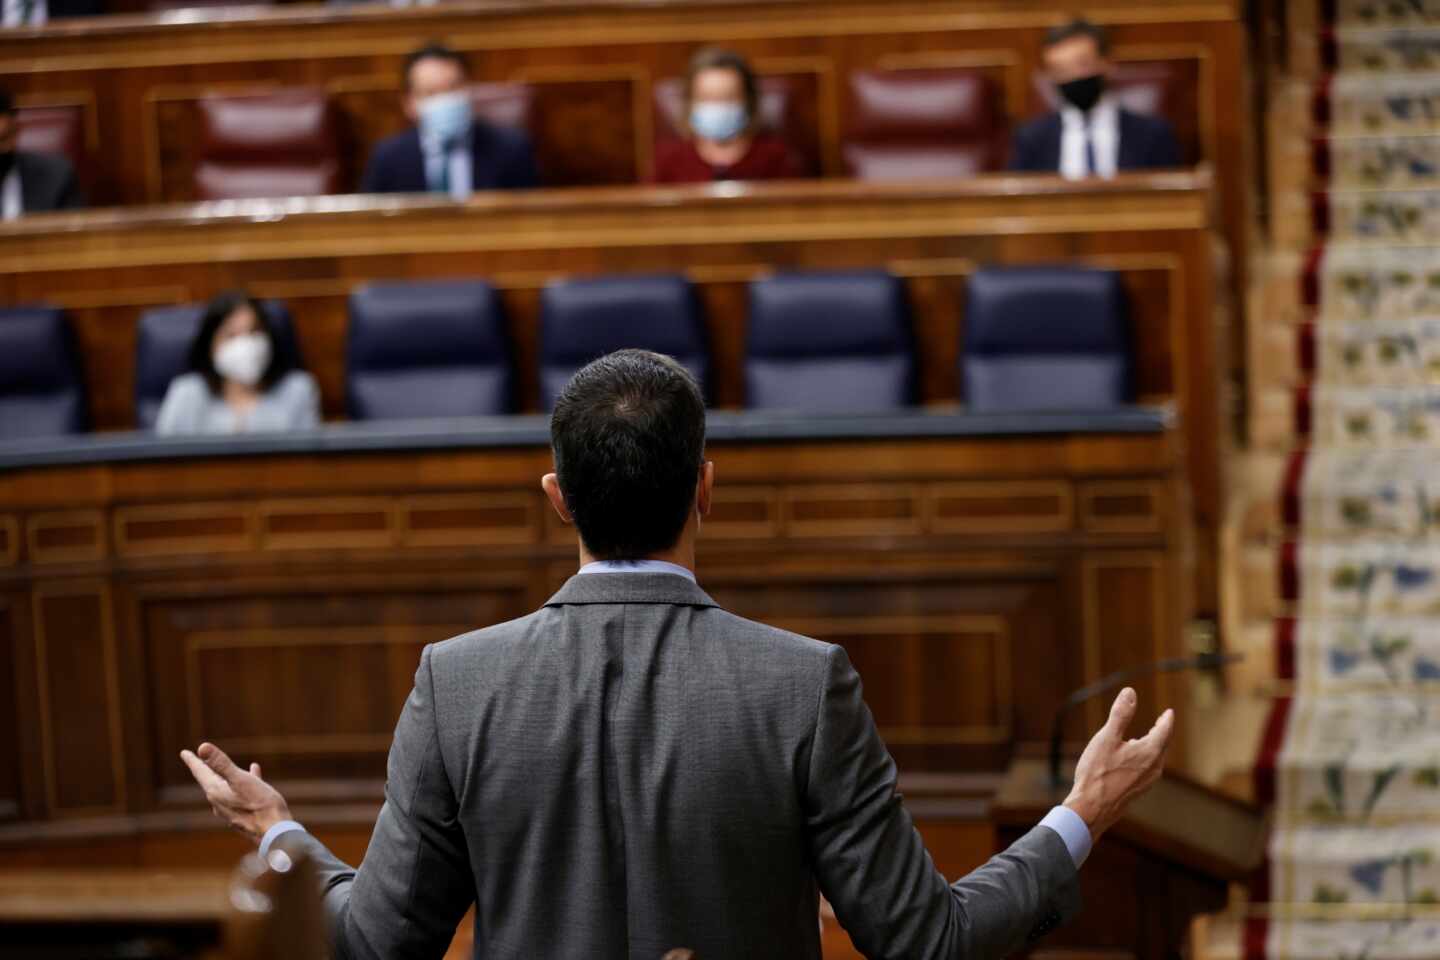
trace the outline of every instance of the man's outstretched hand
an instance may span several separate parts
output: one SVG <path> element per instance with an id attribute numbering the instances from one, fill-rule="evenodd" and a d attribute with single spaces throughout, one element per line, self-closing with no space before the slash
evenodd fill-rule
<path id="1" fill-rule="evenodd" d="M 202 789 L 215 814 L 233 828 L 257 841 L 276 823 L 290 819 L 288 807 L 282 795 L 262 779 L 259 763 L 252 763 L 248 771 L 241 769 L 219 748 L 209 743 L 202 743 L 195 752 L 182 750 L 180 756 Z"/>
<path id="2" fill-rule="evenodd" d="M 1166 710 L 1142 739 L 1126 739 L 1126 732 L 1136 712 L 1137 698 L 1134 690 L 1127 687 L 1116 697 L 1106 724 L 1092 738 L 1077 763 L 1073 787 L 1064 804 L 1081 816 L 1090 829 L 1093 840 L 1098 840 L 1122 815 L 1126 807 L 1158 779 L 1163 769 L 1165 751 L 1175 722 L 1173 710 Z"/>

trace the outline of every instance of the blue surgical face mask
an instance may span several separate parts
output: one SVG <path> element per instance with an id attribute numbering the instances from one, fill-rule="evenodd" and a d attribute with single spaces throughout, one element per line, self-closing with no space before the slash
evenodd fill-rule
<path id="1" fill-rule="evenodd" d="M 428 96 L 418 104 L 419 126 L 422 136 L 444 144 L 450 144 L 468 135 L 472 122 L 472 108 L 470 98 L 464 90 Z"/>
<path id="2" fill-rule="evenodd" d="M 749 124 L 749 117 L 743 104 L 731 102 L 702 102 L 693 105 L 690 113 L 689 122 L 691 129 L 696 135 L 705 139 L 724 142 L 739 136 Z"/>

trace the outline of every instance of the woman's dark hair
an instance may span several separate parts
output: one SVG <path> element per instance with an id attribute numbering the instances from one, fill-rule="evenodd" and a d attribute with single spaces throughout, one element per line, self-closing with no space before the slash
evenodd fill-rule
<path id="1" fill-rule="evenodd" d="M 241 291 L 229 291 L 215 296 L 207 304 L 189 351 L 189 369 L 203 376 L 213 393 L 219 393 L 223 379 L 214 366 L 213 357 L 213 343 L 217 330 L 226 319 L 239 308 L 249 307 L 256 317 L 258 329 L 271 340 L 271 359 L 258 385 L 261 390 L 269 390 L 288 370 L 288 358 L 282 356 L 268 311 L 258 300 Z"/>
<path id="2" fill-rule="evenodd" d="M 638 560 L 675 546 L 693 509 L 704 455 L 706 411 L 701 391 L 690 373 L 671 357 L 628 348 L 597 359 L 577 372 L 558 396 L 551 421 L 551 440 L 559 486 L 584 545 L 598 560 Z"/>
<path id="3" fill-rule="evenodd" d="M 693 89 L 696 76 L 703 71 L 713 69 L 726 69 L 735 71 L 741 78 L 749 124 L 747 130 L 752 130 L 759 124 L 760 91 L 758 78 L 746 59 L 740 53 L 724 48 L 712 46 L 700 49 L 692 57 L 687 67 L 684 89 L 684 100 L 686 123 L 693 100 Z"/>

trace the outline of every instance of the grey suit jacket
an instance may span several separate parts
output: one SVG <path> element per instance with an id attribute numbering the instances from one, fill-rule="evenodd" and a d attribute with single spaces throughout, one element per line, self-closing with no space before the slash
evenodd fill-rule
<path id="1" fill-rule="evenodd" d="M 30 213 L 81 208 L 84 203 L 72 165 L 64 155 L 18 151 L 15 155 L 15 168 L 19 175 L 21 187 L 21 207 L 24 212 Z"/>
<path id="2" fill-rule="evenodd" d="M 672 947 L 690 947 L 703 960 L 820 958 L 816 893 L 824 893 L 857 946 L 870 957 L 997 958 L 1015 950 L 1078 910 L 1077 872 L 1059 835 L 1041 826 L 952 886 L 936 871 L 896 792 L 896 773 L 844 650 L 727 614 L 690 580 L 672 574 L 577 574 L 537 613 L 425 648 L 389 757 L 386 798 L 362 866 L 353 870 L 302 831 L 283 834 L 274 846 L 314 857 L 323 877 L 326 907 L 339 958 L 441 957 L 466 909 L 475 901 L 477 958 L 627 958 L 655 960 Z"/>

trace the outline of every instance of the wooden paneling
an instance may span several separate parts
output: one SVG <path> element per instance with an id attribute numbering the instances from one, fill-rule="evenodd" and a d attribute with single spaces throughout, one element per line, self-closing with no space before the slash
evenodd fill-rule
<path id="1" fill-rule="evenodd" d="M 35 657 L 46 808 L 55 816 L 93 815 L 120 811 L 124 802 L 123 753 L 120 724 L 120 694 L 110 586 L 104 580 L 83 580 L 39 583 L 33 589 Z"/>
<path id="2" fill-rule="evenodd" d="M 21 756 L 19 702 L 17 683 L 20 673 L 16 662 L 20 640 L 12 600 L 9 596 L 0 595 L 0 823 L 20 816 L 21 802 L 20 790 L 21 774 L 20 760 Z"/>
<path id="3" fill-rule="evenodd" d="M 846 77 L 856 69 L 962 66 L 990 73 L 1013 121 L 1039 108 L 1033 90 L 1043 30 L 1074 12 L 1065 0 L 911 0 L 887 4 L 871 0 L 688 0 L 655 4 L 589 2 L 552 4 L 459 3 L 402 11 L 344 8 L 226 12 L 221 30 L 203 12 L 193 18 L 135 17 L 62 25 L 0 38 L 0 84 L 18 92 L 22 104 L 52 102 L 58 90 L 94 95 L 83 105 L 106 159 L 93 176 L 92 193 L 101 204 L 184 199 L 194 150 L 193 101 L 205 91 L 312 85 L 331 91 L 347 121 L 356 174 L 371 143 L 403 126 L 397 92 L 402 57 L 425 39 L 441 37 L 470 55 L 478 79 L 537 84 L 537 150 L 548 181 L 555 184 L 625 183 L 648 173 L 654 119 L 649 89 L 656 80 L 680 75 L 691 52 L 704 43 L 724 43 L 750 56 L 763 74 L 791 77 L 797 93 L 797 137 L 812 142 L 826 174 L 839 175 L 847 106 Z M 1243 32 L 1234 0 L 1156 0 L 1085 8 L 1086 15 L 1111 28 L 1116 60 L 1137 64 L 1163 63 L 1178 75 L 1169 107 L 1188 159 L 1213 163 L 1220 171 L 1232 244 L 1240 250 L 1246 225 L 1246 83 Z"/>
<path id="4" fill-rule="evenodd" d="M 956 184 L 794 184 L 653 191 L 635 188 L 489 197 L 461 206 L 418 200 L 359 200 L 253 206 L 223 217 L 208 207 L 44 217 L 0 227 L 0 302 L 50 301 L 70 308 L 85 359 L 93 423 L 105 430 L 133 424 L 135 328 L 144 306 L 205 297 L 236 285 L 289 302 L 302 349 L 320 385 L 327 416 L 344 411 L 345 298 L 355 286 L 372 279 L 480 276 L 500 288 L 511 328 L 521 409 L 538 408 L 539 291 L 548 280 L 568 274 L 682 271 L 696 283 L 707 311 L 716 404 L 725 408 L 742 405 L 747 281 L 774 269 L 885 267 L 905 279 L 915 315 L 922 400 L 929 404 L 954 404 L 967 278 L 979 265 L 1070 262 L 1120 271 L 1131 302 L 1137 385 L 1143 400 L 1175 399 L 1182 416 L 1204 551 L 1219 521 L 1220 373 L 1208 177 L 1157 173 L 1085 189 L 1050 178 L 987 177 Z M 282 518 L 261 519 L 258 528 L 216 527 L 214 537 L 302 536 Z M 391 543 L 404 519 L 393 514 L 352 534 Z M 918 518 L 897 515 L 869 520 L 901 526 Z M 782 514 L 775 518 L 803 523 L 805 517 Z M 356 514 L 331 523 L 363 523 Z"/>
<path id="5" fill-rule="evenodd" d="M 0 706 L 0 736 L 23 747 L 12 781 L 0 769 L 0 802 L 17 795 L 20 820 L 0 827 L 0 848 L 201 827 L 209 821 L 175 753 L 204 739 L 218 740 L 281 784 L 305 821 L 332 827 L 374 815 L 390 737 L 423 644 L 526 614 L 575 570 L 573 531 L 548 525 L 537 478 L 551 466 L 548 447 L 535 447 L 404 453 L 281 454 L 12 470 L 0 475 L 0 496 L 25 527 L 37 516 L 95 516 L 104 531 L 102 556 L 57 563 L 27 557 L 0 572 L 0 681 L 37 690 L 39 702 L 16 713 L 37 723 L 33 751 Z M 1105 516 L 1177 497 L 1179 450 L 1171 433 L 767 443 L 713 442 L 721 507 L 702 535 L 699 578 L 717 601 L 738 613 L 845 646 L 865 682 L 867 702 L 906 774 L 1000 771 L 1017 746 L 1045 739 L 1051 711 L 1066 692 L 1114 668 L 1176 651 L 1184 599 L 1174 588 L 1185 537 L 1182 515 L 1145 530 L 1087 526 L 1088 503 L 1106 503 Z"/>
<path id="6" fill-rule="evenodd" d="M 395 575 L 382 584 L 356 584 L 350 580 L 279 582 L 272 580 L 186 587 L 148 581 L 137 590 L 155 726 L 153 754 L 160 800 L 192 803 L 188 773 L 172 761 L 181 749 L 212 738 L 237 754 L 259 761 L 274 780 L 381 780 L 394 723 L 409 692 L 422 647 L 485 624 L 509 620 L 528 611 L 523 567 L 518 576 L 487 584 Z"/>

